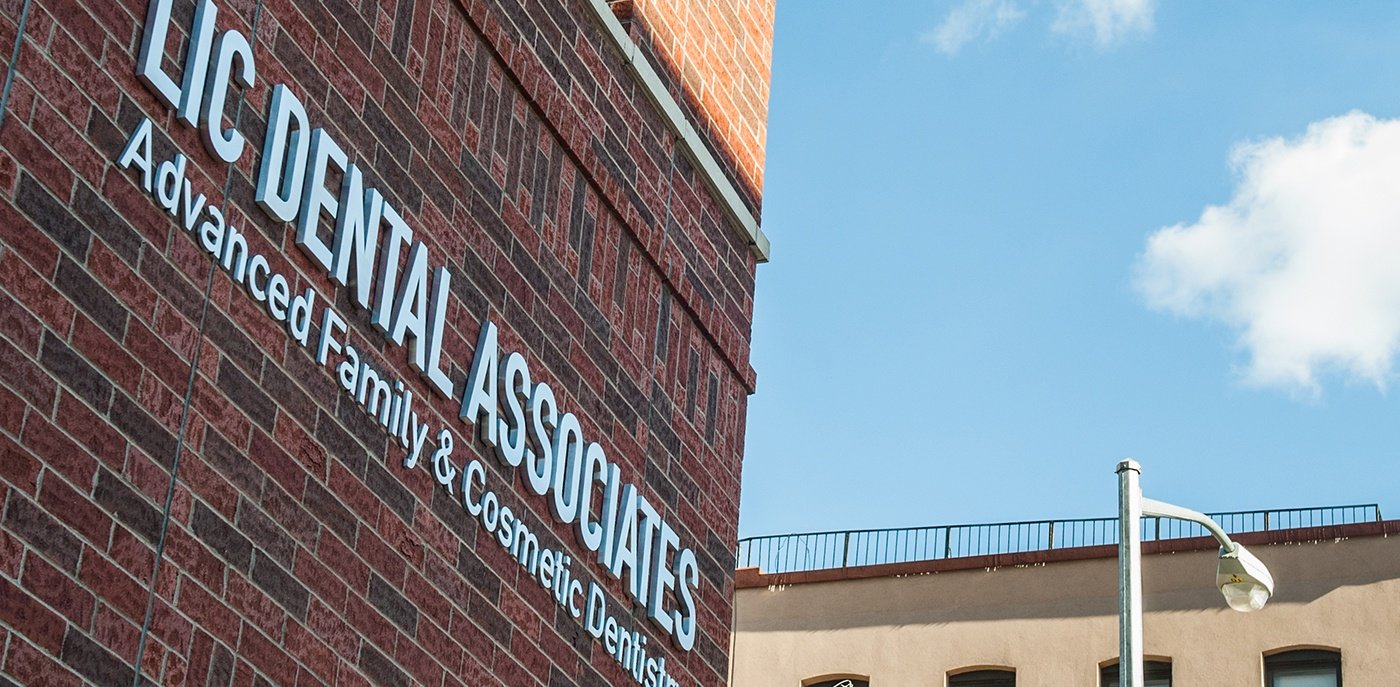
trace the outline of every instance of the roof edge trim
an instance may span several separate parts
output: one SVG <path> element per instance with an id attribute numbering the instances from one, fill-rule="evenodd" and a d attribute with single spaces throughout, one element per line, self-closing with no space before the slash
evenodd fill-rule
<path id="1" fill-rule="evenodd" d="M 632 70 L 633 74 L 696 164 L 707 183 L 722 202 L 729 216 L 731 227 L 748 246 L 759 263 L 768 262 L 771 251 L 771 243 L 762 230 L 756 217 L 745 205 L 737 189 L 721 168 L 716 158 L 675 99 L 667 90 L 660 76 L 625 31 L 608 6 L 606 0 L 584 0 Z"/>

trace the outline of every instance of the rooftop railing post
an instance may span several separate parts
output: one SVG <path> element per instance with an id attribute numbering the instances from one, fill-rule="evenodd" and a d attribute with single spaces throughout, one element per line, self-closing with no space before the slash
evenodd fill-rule
<path id="1" fill-rule="evenodd" d="M 1048 549 L 1054 549 L 1055 522 L 1051 521 L 1048 527 Z"/>

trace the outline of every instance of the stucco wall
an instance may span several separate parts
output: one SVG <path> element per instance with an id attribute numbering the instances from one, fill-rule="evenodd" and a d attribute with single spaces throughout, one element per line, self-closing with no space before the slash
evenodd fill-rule
<path id="1" fill-rule="evenodd" d="M 737 594 L 733 684 L 737 687 L 795 687 L 808 677 L 833 673 L 870 675 L 872 686 L 943 685 L 947 671 L 975 665 L 1015 667 L 1018 687 L 1097 686 L 1099 665 L 1117 658 L 1116 558 L 1100 559 L 1018 567 L 744 589 Z M 1374 537 L 1253 548 L 1277 578 L 1277 594 L 1262 612 L 1246 615 L 1229 610 L 1213 586 L 1216 554 L 1208 551 L 1147 556 L 1144 563 L 1145 654 L 1172 659 L 1174 684 L 1255 687 L 1262 684 L 1262 654 L 1281 648 L 1302 645 L 1341 648 L 1346 685 L 1394 685 L 1400 653 L 1400 538 Z"/>

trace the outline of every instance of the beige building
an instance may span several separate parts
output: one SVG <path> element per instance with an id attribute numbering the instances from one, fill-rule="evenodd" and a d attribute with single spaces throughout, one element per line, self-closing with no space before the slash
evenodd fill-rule
<path id="1" fill-rule="evenodd" d="M 901 531 L 905 543 L 889 542 L 876 558 L 901 562 L 868 564 L 871 533 L 831 533 L 764 542 L 764 553 L 740 550 L 740 564 L 758 562 L 760 566 L 739 570 L 731 683 L 737 687 L 875 686 L 1086 687 L 1117 685 L 1117 547 L 1110 543 L 1055 545 L 1053 524 L 1048 542 L 1039 524 L 1023 537 L 987 529 L 995 545 L 972 547 L 977 555 L 956 555 L 966 533 Z M 1214 585 L 1217 547 L 1210 537 L 1161 538 L 1143 543 L 1147 686 L 1222 687 L 1392 687 L 1400 682 L 1400 521 L 1381 521 L 1378 507 L 1361 515 L 1334 519 L 1337 524 L 1236 534 L 1271 570 L 1277 582 L 1275 595 L 1263 611 L 1245 615 L 1228 609 Z M 1248 519 L 1257 527 L 1269 527 L 1268 515 Z"/>

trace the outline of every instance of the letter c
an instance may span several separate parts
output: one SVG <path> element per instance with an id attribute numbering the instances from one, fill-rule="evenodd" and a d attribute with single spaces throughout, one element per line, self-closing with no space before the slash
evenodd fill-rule
<path id="1" fill-rule="evenodd" d="M 266 279 L 259 279 L 259 273 L 265 277 L 269 274 L 269 266 L 265 258 L 260 254 L 252 256 L 248 266 L 249 271 L 247 285 L 250 293 L 259 303 L 267 300 L 266 285 Z"/>
<path id="2" fill-rule="evenodd" d="M 577 600 L 582 597 L 583 591 L 581 583 L 576 580 L 572 580 L 569 586 L 569 611 L 574 618 L 578 618 L 582 616 L 582 610 L 579 606 Z"/>
<path id="3" fill-rule="evenodd" d="M 471 497 L 471 484 L 474 482 L 485 488 L 485 471 L 480 461 L 474 459 L 467 465 L 464 475 L 464 481 L 463 498 L 464 506 L 471 516 L 480 516 L 483 510 L 483 506 L 481 500 L 473 501 Z"/>
<path id="4" fill-rule="evenodd" d="M 245 142 L 244 136 L 231 127 L 225 131 L 223 127 L 226 93 L 232 76 L 233 82 L 246 89 L 255 84 L 255 73 L 253 52 L 246 38 L 241 33 L 230 30 L 219 36 L 215 48 L 215 68 L 205 83 L 204 104 L 199 116 L 200 126 L 205 129 L 205 147 L 224 162 L 233 163 L 241 156 Z M 233 72 L 233 62 L 236 56 L 239 63 L 239 71 Z"/>
<path id="5" fill-rule="evenodd" d="M 603 542 L 604 526 L 593 518 L 592 507 L 595 484 L 606 487 L 608 470 L 609 465 L 602 446 L 594 441 L 587 446 L 583 456 L 581 475 L 576 479 L 578 492 L 576 499 L 578 514 L 577 526 L 575 533 L 577 540 L 591 551 L 598 551 Z"/>

